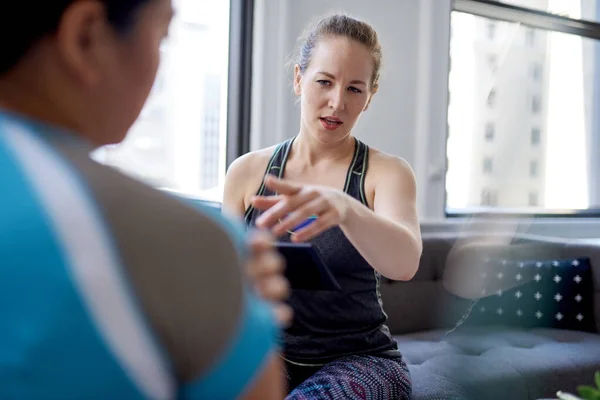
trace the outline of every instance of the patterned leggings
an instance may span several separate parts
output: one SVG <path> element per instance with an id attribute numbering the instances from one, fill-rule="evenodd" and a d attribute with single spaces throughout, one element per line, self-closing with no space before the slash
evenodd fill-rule
<path id="1" fill-rule="evenodd" d="M 286 362 L 287 381 L 290 392 L 285 400 L 319 400 L 323 399 L 334 400 L 342 399 L 371 400 L 407 400 L 411 398 L 411 380 L 407 366 L 401 358 L 388 358 L 373 356 L 347 356 L 334 361 L 322 367 L 300 366 Z"/>

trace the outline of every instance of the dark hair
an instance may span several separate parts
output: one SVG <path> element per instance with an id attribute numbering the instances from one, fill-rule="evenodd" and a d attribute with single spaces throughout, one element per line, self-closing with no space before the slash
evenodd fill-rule
<path id="1" fill-rule="evenodd" d="M 308 29 L 301 39 L 301 44 L 299 50 L 293 57 L 292 61 L 299 66 L 300 71 L 304 73 L 310 63 L 313 50 L 321 39 L 328 36 L 341 37 L 353 40 L 364 45 L 372 53 L 374 64 L 374 69 L 371 81 L 372 86 L 376 87 L 379 83 L 382 60 L 382 49 L 376 32 L 370 25 L 365 22 L 349 16 L 341 14 L 335 14 L 320 20 L 316 25 Z"/>
<path id="2" fill-rule="evenodd" d="M 37 42 L 46 36 L 56 31 L 63 13 L 77 0 L 10 0 L 7 5 L 3 5 L 0 14 L 0 76 L 11 70 Z M 96 0 L 104 4 L 108 21 L 118 30 L 124 32 L 133 24 L 136 11 L 140 6 L 154 0 Z"/>

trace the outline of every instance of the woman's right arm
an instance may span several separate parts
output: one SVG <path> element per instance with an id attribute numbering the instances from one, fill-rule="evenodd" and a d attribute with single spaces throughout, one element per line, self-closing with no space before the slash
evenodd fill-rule
<path id="1" fill-rule="evenodd" d="M 245 212 L 245 197 L 247 188 L 246 184 L 249 176 L 253 174 L 251 166 L 250 167 L 252 154 L 248 154 L 235 160 L 228 169 L 225 180 L 222 208 L 225 213 L 236 218 L 242 218 Z M 287 390 L 285 382 L 282 378 L 284 369 L 285 368 L 280 357 L 276 353 L 272 353 L 265 365 L 250 388 L 243 397 L 243 400 L 284 399 Z"/>
<path id="2" fill-rule="evenodd" d="M 244 198 L 248 189 L 246 182 L 247 178 L 253 174 L 252 167 L 251 169 L 252 154 L 246 154 L 233 162 L 228 169 L 225 180 L 222 207 L 223 211 L 229 215 L 236 218 L 240 218 L 244 216 L 245 210 Z"/>
<path id="3" fill-rule="evenodd" d="M 261 183 L 262 173 L 265 169 L 269 159 L 270 149 L 266 151 L 247 154 L 235 160 L 231 165 L 226 176 L 222 208 L 223 213 L 235 219 L 243 219 L 246 210 L 245 197 L 250 193 L 255 193 Z M 255 262 L 251 262 L 246 265 L 246 271 L 260 296 L 265 300 L 273 304 L 278 322 L 283 328 L 289 324 L 293 316 L 293 311 L 283 300 L 289 296 L 289 283 L 283 274 L 284 266 L 283 261 L 277 264 L 282 268 L 274 268 L 273 258 L 275 253 L 262 259 L 254 258 Z M 270 251 L 274 240 L 269 233 L 263 232 L 262 234 L 253 236 L 251 242 L 251 248 L 256 249 L 264 249 L 266 244 Z"/>
<path id="4" fill-rule="evenodd" d="M 246 198 L 256 193 L 261 185 L 268 164 L 275 147 L 265 148 L 265 149 L 243 155 L 234 161 L 230 166 L 226 174 L 222 207 L 227 214 L 236 218 L 240 218 L 244 216 L 247 207 Z"/>

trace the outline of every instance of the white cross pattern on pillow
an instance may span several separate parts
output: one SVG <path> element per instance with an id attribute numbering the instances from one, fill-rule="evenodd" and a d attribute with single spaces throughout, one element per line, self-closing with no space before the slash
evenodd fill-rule
<path id="1" fill-rule="evenodd" d="M 578 329 L 577 326 L 584 326 L 594 319 L 593 308 L 589 308 L 589 298 L 584 298 L 591 283 L 588 259 L 584 265 L 581 259 L 549 259 L 545 261 L 534 260 L 528 261 L 487 258 L 485 271 L 477 273 L 483 278 L 482 297 L 476 315 L 480 315 L 486 323 L 514 323 L 524 326 L 559 327 L 564 326 L 568 329 Z"/>

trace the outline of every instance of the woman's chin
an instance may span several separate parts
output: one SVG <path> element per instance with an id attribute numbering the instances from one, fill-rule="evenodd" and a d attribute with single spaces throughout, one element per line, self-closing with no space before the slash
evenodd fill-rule
<path id="1" fill-rule="evenodd" d="M 334 144 L 344 140 L 350 135 L 350 132 L 343 130 L 330 131 L 320 127 L 320 129 L 316 129 L 314 134 L 315 138 L 319 143 L 326 144 Z"/>

